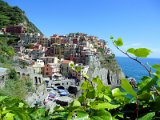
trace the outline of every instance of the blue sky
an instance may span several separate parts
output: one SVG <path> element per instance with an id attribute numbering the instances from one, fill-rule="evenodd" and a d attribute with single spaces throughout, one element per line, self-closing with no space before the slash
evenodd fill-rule
<path id="1" fill-rule="evenodd" d="M 107 41 L 108 41 L 109 46 L 116 55 L 117 56 L 122 56 L 122 54 L 115 49 L 112 44 L 109 40 L 109 36 L 112 35 L 116 38 L 122 37 L 124 44 L 123 50 L 131 47 L 135 48 L 140 47 L 145 47 L 151 49 L 152 53 L 149 57 L 155 57 L 160 58 L 160 0 L 4 0 L 11 5 L 18 6 L 23 10 L 24 10 L 29 19 L 48 37 L 55 33 L 58 34 L 67 34 L 71 32 L 82 32 L 86 33 L 90 35 L 94 35 Z"/>

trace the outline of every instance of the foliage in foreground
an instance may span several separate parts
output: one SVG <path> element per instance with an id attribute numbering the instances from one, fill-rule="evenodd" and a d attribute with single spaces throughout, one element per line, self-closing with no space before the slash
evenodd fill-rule
<path id="1" fill-rule="evenodd" d="M 83 76 L 86 78 L 81 85 L 82 94 L 79 98 L 74 100 L 68 107 L 63 107 L 57 106 L 54 112 L 51 113 L 43 108 L 31 108 L 26 104 L 23 101 L 9 97 L 3 96 L 0 97 L 0 119 L 5 120 L 45 120 L 73 120 L 71 119 L 78 120 L 116 120 L 116 119 L 120 120 L 126 119 L 131 120 L 129 119 L 135 120 L 133 119 L 143 120 L 160 119 L 160 65 L 156 64 L 151 67 L 157 71 L 154 73 L 140 62 L 137 58 L 140 57 L 144 58 L 148 56 L 151 50 L 145 49 L 140 48 L 138 49 L 130 49 L 126 51 L 128 52 L 121 51 L 129 57 L 143 66 L 148 72 L 150 76 L 144 76 L 141 82 L 138 83 L 138 89 L 136 90 L 130 85 L 128 80 L 124 79 L 121 80 L 121 87 L 112 89 L 108 86 L 104 86 L 104 85 L 98 76 L 91 81 L 88 80 L 88 76 L 84 74 Z M 121 37 L 116 40 L 112 37 L 111 38 L 115 46 L 120 50 L 122 49 L 118 48 L 123 45 Z M 136 58 L 131 57 L 129 53 L 133 54 Z"/>
<path id="2" fill-rule="evenodd" d="M 19 77 L 14 69 L 10 69 L 8 73 L 8 77 L 6 81 L 5 82 L 5 86 L 1 88 L 0 89 L 0 95 L 9 96 L 16 97 L 22 99 L 24 99 L 25 98 L 27 93 L 33 91 L 33 87 L 32 82 L 29 77 L 25 76 L 24 78 L 24 76 L 21 78 Z"/>

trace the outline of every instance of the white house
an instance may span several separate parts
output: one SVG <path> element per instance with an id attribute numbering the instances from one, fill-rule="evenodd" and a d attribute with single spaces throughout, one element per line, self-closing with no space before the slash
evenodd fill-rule
<path id="1" fill-rule="evenodd" d="M 38 73 L 38 74 L 42 73 L 42 69 L 44 66 L 44 61 L 39 59 L 37 59 L 37 61 L 33 64 L 32 68 L 33 66 L 34 72 L 34 73 Z"/>

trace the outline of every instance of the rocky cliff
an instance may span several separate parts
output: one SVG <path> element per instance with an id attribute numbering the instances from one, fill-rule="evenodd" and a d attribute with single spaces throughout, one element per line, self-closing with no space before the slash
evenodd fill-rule
<path id="1" fill-rule="evenodd" d="M 97 58 L 97 56 L 93 56 L 91 60 L 90 59 L 88 74 L 90 78 L 91 81 L 94 77 L 99 76 L 101 80 L 102 80 L 105 85 L 110 85 L 112 87 L 119 86 L 120 84 L 120 79 L 125 77 L 124 74 L 119 67 L 116 60 L 115 61 L 114 57 L 108 56 L 102 56 L 100 53 Z"/>

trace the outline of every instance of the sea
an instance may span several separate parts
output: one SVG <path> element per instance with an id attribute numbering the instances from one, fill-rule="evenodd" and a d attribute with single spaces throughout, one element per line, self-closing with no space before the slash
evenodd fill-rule
<path id="1" fill-rule="evenodd" d="M 138 63 L 137 62 L 130 59 L 131 58 L 123 57 L 116 57 L 116 59 L 118 63 L 125 75 L 126 76 L 135 78 L 137 82 L 140 82 L 142 77 L 144 76 L 148 76 L 149 75 L 147 71 Z M 138 59 L 147 66 L 148 64 L 151 65 L 156 64 L 160 64 L 160 58 L 146 58 L 142 59 Z M 153 70 L 154 72 L 154 69 Z"/>

